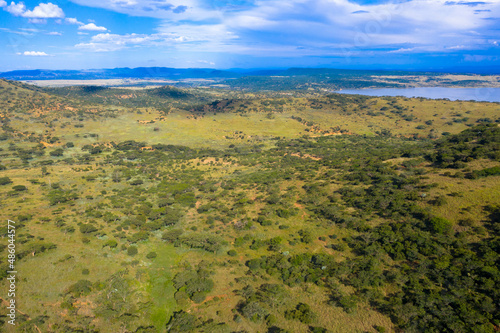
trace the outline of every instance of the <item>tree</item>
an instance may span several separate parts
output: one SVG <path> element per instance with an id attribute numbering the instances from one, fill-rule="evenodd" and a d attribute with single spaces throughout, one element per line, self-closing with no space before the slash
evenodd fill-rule
<path id="1" fill-rule="evenodd" d="M 429 220 L 429 226 L 432 231 L 436 233 L 444 234 L 450 232 L 452 227 L 452 223 L 446 219 L 441 217 L 434 217 Z"/>
<path id="2" fill-rule="evenodd" d="M 200 324 L 199 320 L 195 315 L 188 313 L 184 311 L 178 311 L 173 314 L 166 326 L 168 332 L 174 333 L 183 332 L 187 332 L 195 330 Z"/>
<path id="3" fill-rule="evenodd" d="M 146 256 L 146 258 L 151 259 L 153 259 L 157 257 L 157 253 L 155 252 L 149 252 Z"/>
<path id="4" fill-rule="evenodd" d="M 12 183 L 11 179 L 8 177 L 0 177 L 0 185 L 6 185 Z"/>
<path id="5" fill-rule="evenodd" d="M 14 191 L 20 191 L 18 192 L 25 191 L 27 190 L 27 187 L 23 185 L 17 185 L 12 187 Z"/>
<path id="6" fill-rule="evenodd" d="M 50 152 L 50 156 L 59 157 L 59 156 L 63 156 L 64 152 L 64 150 L 60 148 L 59 148 L 55 150 Z"/>
<path id="7" fill-rule="evenodd" d="M 83 224 L 81 225 L 80 226 L 80 232 L 84 234 L 86 234 L 94 232 L 98 230 L 94 225 L 90 224 Z"/>
<path id="8" fill-rule="evenodd" d="M 135 246 L 129 246 L 127 250 L 127 254 L 130 256 L 135 256 L 138 252 L 138 248 Z"/>

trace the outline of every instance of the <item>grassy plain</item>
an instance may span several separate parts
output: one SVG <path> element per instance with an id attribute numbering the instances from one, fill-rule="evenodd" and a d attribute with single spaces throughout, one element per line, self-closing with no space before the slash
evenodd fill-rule
<path id="1" fill-rule="evenodd" d="M 65 97 L 31 87 L 0 80 L 0 112 L 2 116 L 0 176 L 10 181 L 0 186 L 0 221 L 17 220 L 18 324 L 17 331 L 70 332 L 180 332 L 178 322 L 196 332 L 389 332 L 408 329 L 422 329 L 424 320 L 416 314 L 407 322 L 391 306 L 407 287 L 397 273 L 418 263 L 409 253 L 403 260 L 375 241 L 379 226 L 409 223 L 437 244 L 443 240 L 427 224 L 436 215 L 450 222 L 450 234 L 474 243 L 494 238 L 496 233 L 490 226 L 491 207 L 500 206 L 500 176 L 472 179 L 466 177 L 470 172 L 499 166 L 498 158 L 483 156 L 466 161 L 462 168 L 438 167 L 430 159 L 437 139 L 443 140 L 479 124 L 497 124 L 500 107 L 497 103 L 454 102 L 439 100 L 328 95 L 271 97 L 231 92 L 201 106 L 193 101 L 150 96 L 151 105 L 137 106 L 91 102 L 85 97 Z M 292 315 L 300 302 L 310 306 L 312 317 Z M 4 277 L 0 285 L 2 299 L 6 300 L 7 283 Z M 375 252 L 367 256 L 358 247 L 359 241 Z M 6 266 L 6 243 L 2 242 L 1 266 Z M 498 324 L 492 316 L 483 332 Z M 415 201 L 412 212 L 407 213 L 405 204 Z M 2 307 L 3 328 L 10 329 Z M 223 93 L 218 91 L 203 93 L 204 98 Z M 275 266 L 265 262 L 272 259 L 281 260 Z M 2 237 L 7 242 L 8 236 L 2 224 Z M 112 89 L 97 94 L 113 96 Z M 365 203 L 382 196 L 370 207 Z M 282 291 L 268 291 L 270 284 Z M 373 257 L 377 263 L 364 262 Z M 253 267 L 251 260 L 261 260 Z M 164 105 L 175 105 L 165 111 Z M 26 189 L 13 189 L 22 184 Z"/>

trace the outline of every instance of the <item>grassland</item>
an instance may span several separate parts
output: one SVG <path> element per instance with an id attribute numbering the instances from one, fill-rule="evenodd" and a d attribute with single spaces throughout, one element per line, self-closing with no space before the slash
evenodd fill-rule
<path id="1" fill-rule="evenodd" d="M 498 228 L 495 223 L 500 205 L 500 176 L 493 173 L 499 162 L 499 104 L 417 99 L 311 94 L 283 95 L 200 89 L 145 89 L 124 93 L 123 89 L 46 89 L 0 80 L 0 111 L 2 120 L 0 173 L 0 221 L 17 221 L 17 327 L 12 330 L 4 306 L 0 315 L 5 330 L 21 332 L 364 332 L 437 331 L 492 332 L 500 325 L 498 315 Z M 7 263 L 7 242 L 2 242 L 2 273 Z M 7 301 L 5 273 L 0 284 L 1 298 Z M 9 239 L 5 223 L 0 228 L 4 240 Z M 480 178 L 478 171 L 491 169 L 489 176 Z"/>

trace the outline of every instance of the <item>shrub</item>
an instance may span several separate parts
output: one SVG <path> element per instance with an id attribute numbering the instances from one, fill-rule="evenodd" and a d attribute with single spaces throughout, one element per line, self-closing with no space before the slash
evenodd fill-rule
<path id="1" fill-rule="evenodd" d="M 116 240 L 109 240 L 102 246 L 104 247 L 109 246 L 111 248 L 116 248 L 118 244 Z"/>
<path id="2" fill-rule="evenodd" d="M 84 234 L 86 234 L 94 232 L 98 230 L 94 225 L 90 224 L 83 224 L 81 225 L 80 226 L 80 232 Z"/>
<path id="3" fill-rule="evenodd" d="M 234 250 L 230 250 L 226 253 L 230 256 L 236 256 L 237 254 L 238 253 Z"/>
<path id="4" fill-rule="evenodd" d="M 136 186 L 137 185 L 142 185 L 143 183 L 144 182 L 140 179 L 137 179 L 133 180 L 128 184 Z"/>
<path id="5" fill-rule="evenodd" d="M 450 232 L 452 227 L 452 223 L 446 219 L 441 217 L 434 217 L 429 220 L 429 226 L 432 232 L 443 234 Z"/>
<path id="6" fill-rule="evenodd" d="M 59 156 L 63 156 L 64 152 L 64 150 L 60 148 L 59 148 L 55 150 L 51 152 L 50 151 L 50 156 L 59 157 Z"/>
<path id="7" fill-rule="evenodd" d="M 91 292 L 92 288 L 92 284 L 90 281 L 86 280 L 79 280 L 79 281 L 72 285 L 67 289 L 67 294 L 71 294 L 75 297 L 80 297 L 81 295 L 85 295 Z"/>
<path id="8" fill-rule="evenodd" d="M 153 259 L 157 257 L 157 253 L 155 252 L 149 252 L 146 256 L 146 258 L 151 259 Z"/>
<path id="9" fill-rule="evenodd" d="M 12 183 L 11 179 L 8 177 L 0 177 L 0 185 L 6 185 Z"/>
<path id="10" fill-rule="evenodd" d="M 26 191 L 27 189 L 27 187 L 23 185 L 17 185 L 12 187 L 13 190 L 21 192 L 22 191 Z"/>
<path id="11" fill-rule="evenodd" d="M 129 246 L 127 250 L 127 254 L 130 256 L 135 256 L 138 252 L 138 248 L 135 246 Z"/>
<path id="12" fill-rule="evenodd" d="M 285 313 L 285 318 L 289 320 L 293 319 L 297 319 L 303 323 L 308 324 L 312 322 L 314 318 L 314 315 L 309 305 L 308 305 L 304 303 L 299 303 L 296 307 L 296 309 L 291 310 L 287 310 Z"/>

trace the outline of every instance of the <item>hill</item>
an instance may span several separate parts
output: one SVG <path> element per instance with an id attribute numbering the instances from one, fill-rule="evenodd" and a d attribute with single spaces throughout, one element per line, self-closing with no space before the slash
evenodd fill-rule
<path id="1" fill-rule="evenodd" d="M 429 87 L 439 86 L 450 87 L 499 87 L 499 75 L 456 74 L 448 73 L 398 71 L 351 70 L 323 68 L 293 68 L 282 70 L 226 70 L 204 69 L 179 69 L 159 67 L 141 68 L 124 68 L 83 70 L 79 71 L 71 70 L 37 70 L 15 71 L 0 73 L 0 78 L 15 80 L 30 80 L 39 84 L 46 85 L 53 81 L 60 85 L 72 85 L 79 81 L 83 84 L 90 80 L 99 81 L 104 85 L 113 86 L 135 86 L 172 84 L 191 87 L 196 86 L 228 87 L 234 89 L 256 92 L 265 90 L 270 91 L 295 91 L 312 90 L 317 92 L 344 89 L 382 88 Z"/>

